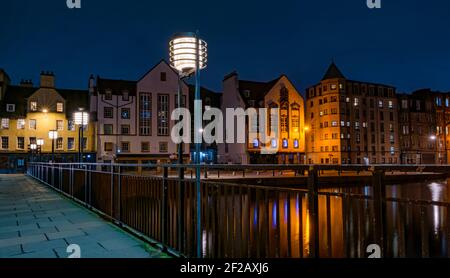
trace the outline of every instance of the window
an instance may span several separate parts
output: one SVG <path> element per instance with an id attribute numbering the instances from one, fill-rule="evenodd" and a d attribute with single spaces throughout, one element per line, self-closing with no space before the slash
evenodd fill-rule
<path id="1" fill-rule="evenodd" d="M 64 129 L 64 125 L 62 120 L 57 120 L 56 122 L 56 126 L 58 131 L 63 131 Z"/>
<path id="2" fill-rule="evenodd" d="M 121 111 L 121 118 L 124 119 L 130 119 L 130 109 L 128 108 L 122 108 Z"/>
<path id="3" fill-rule="evenodd" d="M 390 149 L 391 155 L 395 155 L 395 147 L 391 147 Z"/>
<path id="4" fill-rule="evenodd" d="M 355 98 L 354 101 L 354 105 L 355 107 L 359 106 L 359 98 Z"/>
<path id="5" fill-rule="evenodd" d="M 408 109 L 408 100 L 402 100 L 402 109 Z"/>
<path id="6" fill-rule="evenodd" d="M 253 142 L 253 147 L 255 148 L 259 148 L 259 140 L 258 139 L 254 139 Z"/>
<path id="7" fill-rule="evenodd" d="M 129 92 L 127 91 L 123 91 L 122 96 L 122 101 L 129 101 Z"/>
<path id="8" fill-rule="evenodd" d="M 58 102 L 57 105 L 57 112 L 60 113 L 64 112 L 64 107 L 62 106 L 64 106 L 62 102 Z"/>
<path id="9" fill-rule="evenodd" d="M 32 144 L 36 144 L 37 142 L 36 137 L 31 137 L 30 136 L 29 141 L 30 146 Z"/>
<path id="10" fill-rule="evenodd" d="M 1 128 L 4 129 L 9 129 L 9 119 L 7 118 L 2 118 L 1 124 Z"/>
<path id="11" fill-rule="evenodd" d="M 113 118 L 113 108 L 111 107 L 104 107 L 104 118 Z"/>
<path id="12" fill-rule="evenodd" d="M 17 149 L 20 150 L 24 150 L 25 148 L 25 138 L 23 137 L 18 137 L 17 140 Z"/>
<path id="13" fill-rule="evenodd" d="M 338 122 L 336 121 L 332 121 L 332 127 L 337 127 L 338 126 Z"/>
<path id="14" fill-rule="evenodd" d="M 109 152 L 113 151 L 113 143 L 111 142 L 105 142 L 104 146 L 104 150 L 105 152 Z"/>
<path id="15" fill-rule="evenodd" d="M 69 120 L 68 123 L 68 131 L 75 131 L 75 122 L 73 120 Z"/>
<path id="16" fill-rule="evenodd" d="M 2 138 L 1 136 L 1 148 L 5 150 L 9 149 L 9 137 L 7 137 L 3 136 Z"/>
<path id="17" fill-rule="evenodd" d="M 141 145 L 141 151 L 144 152 L 150 152 L 150 143 L 148 142 L 142 142 Z"/>
<path id="18" fill-rule="evenodd" d="M 56 149 L 58 150 L 62 150 L 63 148 L 63 138 L 57 138 L 56 143 Z"/>
<path id="19" fill-rule="evenodd" d="M 336 90 L 337 89 L 337 85 L 336 84 L 332 84 L 331 86 L 331 90 Z"/>
<path id="20" fill-rule="evenodd" d="M 164 81 L 163 82 L 167 81 L 167 73 L 165 72 L 161 72 L 160 75 L 160 81 Z"/>
<path id="21" fill-rule="evenodd" d="M 294 141 L 294 148 L 297 149 L 299 148 L 299 141 L 300 140 L 296 139 Z"/>
<path id="22" fill-rule="evenodd" d="M 378 106 L 380 107 L 378 108 L 383 108 L 384 105 L 382 100 L 380 100 Z"/>
<path id="23" fill-rule="evenodd" d="M 105 93 L 105 100 L 112 100 L 112 91 L 111 90 L 107 90 Z"/>
<path id="24" fill-rule="evenodd" d="M 30 103 L 30 109 L 32 112 L 36 112 L 37 110 L 37 102 L 33 101 L 31 102 Z"/>
<path id="25" fill-rule="evenodd" d="M 124 135 L 129 135 L 130 133 L 130 125 L 122 125 L 121 128 L 121 134 Z"/>
<path id="26" fill-rule="evenodd" d="M 121 142 L 121 151 L 124 152 L 130 152 L 130 143 L 128 142 Z"/>
<path id="27" fill-rule="evenodd" d="M 159 152 L 162 153 L 167 153 L 168 151 L 168 143 L 166 142 L 160 142 L 159 145 Z"/>
<path id="28" fill-rule="evenodd" d="M 85 137 L 84 137 L 82 142 L 82 146 L 83 150 L 87 149 L 87 140 L 89 140 Z"/>
<path id="29" fill-rule="evenodd" d="M 169 134 L 169 119 L 168 115 L 169 111 L 169 95 L 158 95 L 158 102 L 157 100 L 158 108 L 158 136 L 168 136 Z"/>
<path id="30" fill-rule="evenodd" d="M 276 139 L 272 139 L 271 142 L 271 147 L 273 148 L 277 148 L 278 146 L 278 141 Z"/>
<path id="31" fill-rule="evenodd" d="M 389 103 L 388 104 L 390 109 L 393 109 L 394 108 L 393 101 L 389 101 Z"/>
<path id="32" fill-rule="evenodd" d="M 15 112 L 15 104 L 7 104 L 7 112 L 11 112 L 9 113 Z"/>
<path id="33" fill-rule="evenodd" d="M 284 149 L 287 149 L 289 144 L 288 145 L 288 140 L 287 139 L 283 139 L 283 144 L 282 145 Z"/>
<path id="34" fill-rule="evenodd" d="M 104 134 L 107 135 L 113 135 L 113 125 L 111 124 L 104 124 Z"/>
<path id="35" fill-rule="evenodd" d="M 18 119 L 17 122 L 17 129 L 20 130 L 25 129 L 25 119 Z"/>
<path id="36" fill-rule="evenodd" d="M 151 123 L 152 121 L 152 103 L 151 94 L 149 93 L 140 93 L 139 100 L 139 121 L 140 135 L 142 136 L 151 135 L 151 131 L 152 127 Z"/>
<path id="37" fill-rule="evenodd" d="M 74 150 L 75 148 L 75 142 L 74 138 L 68 138 L 68 150 Z"/>
<path id="38" fill-rule="evenodd" d="M 30 130 L 36 130 L 37 128 L 37 121 L 35 119 L 31 119 L 29 122 L 29 126 Z"/>

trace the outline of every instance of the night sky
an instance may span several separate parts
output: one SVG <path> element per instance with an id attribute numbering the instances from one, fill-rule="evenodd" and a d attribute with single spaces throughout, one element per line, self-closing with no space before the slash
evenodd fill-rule
<path id="1" fill-rule="evenodd" d="M 382 0 L 382 9 L 368 10 L 365 0 L 301 0 L 256 1 L 250 0 L 204 1 L 82 0 L 82 10 L 68 10 L 65 0 L 0 0 L 0 68 L 4 68 L 16 84 L 23 78 L 32 79 L 37 85 L 40 70 L 52 70 L 57 76 L 57 87 L 86 88 L 90 73 L 104 77 L 136 80 L 163 58 L 167 60 L 167 45 L 171 35 L 177 32 L 198 30 L 209 45 L 209 66 L 202 74 L 202 83 L 213 90 L 221 90 L 224 75 L 234 70 L 238 71 L 242 79 L 268 81 L 285 73 L 301 91 L 320 80 L 333 58 L 347 78 L 395 85 L 402 93 L 425 87 L 445 91 L 450 90 L 450 0 Z"/>

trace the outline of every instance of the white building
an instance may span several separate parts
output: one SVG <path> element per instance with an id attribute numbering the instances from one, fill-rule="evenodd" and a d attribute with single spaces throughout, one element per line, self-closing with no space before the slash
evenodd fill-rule
<path id="1" fill-rule="evenodd" d="M 172 111 L 177 107 L 178 85 L 178 74 L 163 60 L 136 81 L 117 80 L 91 77 L 89 84 L 91 97 L 91 111 L 97 124 L 97 152 L 98 162 L 108 163 L 112 162 L 131 163 L 149 163 L 168 162 L 177 158 L 177 145 L 173 143 L 170 136 L 172 127 L 176 123 L 170 120 Z M 182 85 L 183 99 L 184 105 L 189 105 L 189 88 L 183 81 Z M 189 159 L 189 145 L 184 145 L 184 158 Z"/>

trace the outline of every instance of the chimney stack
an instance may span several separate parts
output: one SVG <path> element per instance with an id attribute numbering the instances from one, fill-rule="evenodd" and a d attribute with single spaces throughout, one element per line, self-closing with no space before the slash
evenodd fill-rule
<path id="1" fill-rule="evenodd" d="M 33 83 L 32 80 L 26 80 L 22 79 L 19 85 L 21 86 L 19 87 L 24 87 L 31 88 L 33 87 Z"/>
<path id="2" fill-rule="evenodd" d="M 42 71 L 40 77 L 40 87 L 43 88 L 55 88 L 55 77 L 53 72 L 47 71 L 46 72 Z"/>

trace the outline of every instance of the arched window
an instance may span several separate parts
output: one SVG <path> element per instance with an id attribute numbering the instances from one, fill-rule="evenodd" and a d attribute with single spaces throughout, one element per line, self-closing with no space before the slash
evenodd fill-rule
<path id="1" fill-rule="evenodd" d="M 283 148 L 286 149 L 289 147 L 289 144 L 287 139 L 283 139 Z"/>

